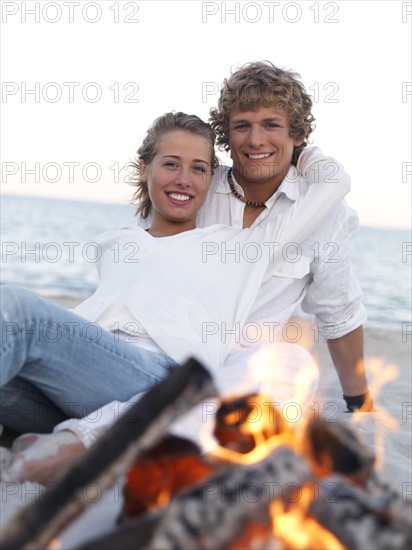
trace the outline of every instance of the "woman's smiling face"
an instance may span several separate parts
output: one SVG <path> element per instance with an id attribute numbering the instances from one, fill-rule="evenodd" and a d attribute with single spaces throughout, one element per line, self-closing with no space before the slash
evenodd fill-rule
<path id="1" fill-rule="evenodd" d="M 146 165 L 141 161 L 140 170 L 141 178 L 147 182 L 148 191 L 153 207 L 153 215 L 152 228 L 156 226 L 156 232 L 173 224 L 178 224 L 182 226 L 181 231 L 196 228 L 196 215 L 205 200 L 212 177 L 212 153 L 210 144 L 204 137 L 181 129 L 168 132 L 162 136 L 159 141 L 155 155 L 151 163 Z"/>

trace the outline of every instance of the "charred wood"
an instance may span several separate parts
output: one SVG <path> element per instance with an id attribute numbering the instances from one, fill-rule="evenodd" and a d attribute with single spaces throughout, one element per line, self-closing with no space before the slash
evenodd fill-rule
<path id="1" fill-rule="evenodd" d="M 285 445 L 276 449 L 263 460 L 255 464 L 244 466 L 232 466 L 212 476 L 202 483 L 175 496 L 167 507 L 129 522 L 108 536 L 82 546 L 81 550 L 108 549 L 115 539 L 117 550 L 144 548 L 148 550 L 185 549 L 219 550 L 227 549 L 249 523 L 270 525 L 269 504 L 276 499 L 292 497 L 304 482 L 311 479 L 312 475 L 305 459 L 299 456 Z M 148 543 L 148 530 L 152 531 L 153 535 Z"/>
<path id="2" fill-rule="evenodd" d="M 310 504 L 309 513 L 322 525 L 330 531 L 350 550 L 362 550 L 366 549 L 383 550 L 404 550 L 412 548 L 412 533 L 411 502 L 405 501 L 401 507 L 402 511 L 400 514 L 400 502 L 395 503 L 387 492 L 380 491 L 368 492 L 362 488 L 348 481 L 341 476 L 336 475 L 319 480 L 319 493 L 317 498 Z"/>

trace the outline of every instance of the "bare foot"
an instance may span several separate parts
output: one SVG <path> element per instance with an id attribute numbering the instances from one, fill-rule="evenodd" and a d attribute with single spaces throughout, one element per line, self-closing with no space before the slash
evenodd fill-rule
<path id="1" fill-rule="evenodd" d="M 11 447 L 11 451 L 15 453 L 20 452 L 24 450 L 29 446 L 36 442 L 43 435 L 41 434 L 32 433 L 29 433 L 18 436 L 14 441 Z"/>
<path id="2" fill-rule="evenodd" d="M 31 481 L 46 484 L 56 480 L 71 464 L 77 457 L 85 451 L 85 448 L 76 434 L 70 431 L 66 430 L 59 432 L 45 435 L 41 434 L 26 434 L 17 438 L 11 449 L 13 455 L 6 466 L 1 473 L 1 480 L 8 482 L 14 482 Z"/>

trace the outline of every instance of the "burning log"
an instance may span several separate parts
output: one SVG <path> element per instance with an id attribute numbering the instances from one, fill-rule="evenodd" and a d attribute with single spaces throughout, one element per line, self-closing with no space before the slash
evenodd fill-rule
<path id="1" fill-rule="evenodd" d="M 285 443 L 288 429 L 279 412 L 261 395 L 250 394 L 242 397 L 224 401 L 217 412 L 214 434 L 222 446 L 217 448 L 221 451 L 205 457 L 196 457 L 195 471 L 185 475 L 184 485 L 196 485 L 177 493 L 172 489 L 167 498 L 173 498 L 168 506 L 151 512 L 136 519 L 127 519 L 120 528 L 101 539 L 85 544 L 84 549 L 110 550 L 115 546 L 122 549 L 135 548 L 191 548 L 229 548 L 228 543 L 233 541 L 244 525 L 249 525 L 245 538 L 262 539 L 262 548 L 267 549 L 266 539 L 270 533 L 270 519 L 268 503 L 275 498 L 280 498 L 285 490 L 293 493 L 301 481 L 311 478 L 310 468 L 304 459 L 297 455 L 286 445 L 274 452 L 279 443 Z M 125 508 L 131 512 L 135 501 L 145 497 L 148 489 L 140 481 L 150 467 L 147 462 L 139 460 L 132 469 L 125 490 Z M 170 448 L 171 438 L 142 458 L 151 457 L 155 460 L 151 467 L 159 466 L 159 450 L 162 460 L 178 452 Z M 180 450 L 180 460 L 195 456 L 197 451 L 184 445 Z M 236 456 L 240 464 L 249 461 L 253 447 L 258 451 L 254 464 L 234 466 L 232 461 Z M 260 461 L 262 446 L 256 447 L 256 440 L 267 443 L 266 460 Z M 170 470 L 167 466 L 162 475 L 168 490 L 173 485 L 168 478 Z M 206 469 L 212 474 L 201 484 L 195 484 L 195 477 L 201 478 L 207 475 Z M 262 410 L 262 403 L 270 405 L 264 408 L 265 415 L 255 413 Z M 236 541 L 233 549 L 240 547 L 241 541 Z M 131 478 L 137 479 L 139 483 L 133 486 Z M 173 444 L 178 443 L 174 437 Z M 156 495 L 160 490 L 155 488 Z"/>
<path id="2" fill-rule="evenodd" d="M 195 548 L 210 549 L 227 548 L 239 535 L 247 524 L 265 522 L 269 517 L 269 503 L 278 498 L 283 498 L 282 493 L 289 491 L 293 492 L 305 481 L 312 478 L 307 462 L 285 445 L 276 449 L 265 459 L 256 464 L 233 467 L 212 477 L 206 482 L 186 493 L 176 497 L 167 508 L 150 542 L 145 548 L 156 550 L 177 548 Z"/>
<path id="3" fill-rule="evenodd" d="M 390 548 L 394 550 L 406 550 L 412 548 L 412 533 L 411 502 L 403 502 L 401 514 L 396 513 L 399 509 L 399 503 L 394 505 L 390 496 L 387 492 L 370 493 L 355 485 L 347 482 L 342 476 L 336 475 L 324 479 L 320 481 L 318 498 L 309 505 L 309 513 L 338 538 L 347 548 L 357 550 L 365 549 L 384 550 Z"/>
<path id="4" fill-rule="evenodd" d="M 305 459 L 283 445 L 274 450 L 265 460 L 253 465 L 229 467 L 200 484 L 175 496 L 167 507 L 159 508 L 136 519 L 130 519 L 123 525 L 105 537 L 87 543 L 79 550 L 134 550 L 139 547 L 148 550 L 209 550 L 238 550 L 247 548 L 266 550 L 280 547 L 284 550 L 323 550 L 336 549 L 363 550 L 367 548 L 405 550 L 412 547 L 410 509 L 407 503 L 403 505 L 403 513 L 397 515 L 399 508 L 393 507 L 387 493 L 375 494 L 339 475 L 321 479 L 312 477 Z"/>
<path id="5" fill-rule="evenodd" d="M 362 444 L 351 430 L 342 424 L 334 423 L 328 423 L 321 420 L 310 422 L 307 427 L 303 443 L 303 452 L 309 459 L 316 474 L 322 477 L 331 475 L 334 473 L 341 473 L 347 477 L 360 484 L 364 484 L 371 475 L 375 461 L 375 456 Z"/>
<path id="6" fill-rule="evenodd" d="M 120 519 L 135 516 L 167 502 L 182 489 L 198 483 L 224 467 L 227 462 L 227 456 L 201 456 L 199 448 L 191 441 L 173 436 L 166 436 L 160 443 L 140 456 L 128 473 L 123 495 L 125 501 L 123 513 Z M 264 399 L 262 395 L 249 394 L 238 398 L 228 399 L 222 402 L 216 414 L 214 434 L 217 440 L 224 449 L 229 449 L 237 454 L 246 454 L 256 447 L 256 435 L 262 441 L 266 441 L 275 435 L 279 435 L 286 431 L 286 426 L 279 412 L 271 404 L 265 421 L 261 422 L 261 415 L 256 415 L 256 411 Z"/>
<path id="7" fill-rule="evenodd" d="M 115 542 L 118 550 L 141 548 L 157 550 L 170 549 L 226 549 L 250 523 L 270 526 L 269 503 L 288 494 L 292 496 L 306 480 L 313 478 L 310 469 L 305 459 L 299 456 L 285 445 L 274 450 L 262 461 L 244 466 L 230 466 L 210 477 L 202 483 L 179 493 L 171 501 L 168 506 L 130 521 L 107 536 L 82 546 L 82 550 L 97 548 L 101 550 L 110 550 Z"/>
<path id="8" fill-rule="evenodd" d="M 216 392 L 208 371 L 192 358 L 182 366 L 172 370 L 169 377 L 152 388 L 101 437 L 90 450 L 79 458 L 68 472 L 36 502 L 23 509 L 6 527 L 1 534 L 2 550 L 10 550 L 44 548 L 61 529 L 87 505 L 83 489 L 90 484 L 98 484 L 101 491 L 106 490 L 117 478 L 128 470 L 138 456 L 156 443 L 164 434 L 172 422 L 183 413 L 206 397 L 216 396 Z"/>
<path id="9" fill-rule="evenodd" d="M 220 458 L 221 462 L 213 463 L 215 472 L 203 482 L 170 495 L 170 503 L 136 518 L 130 518 L 113 532 L 103 538 L 84 545 L 81 550 L 110 550 L 115 547 L 119 550 L 141 548 L 157 550 L 172 549 L 223 549 L 228 550 L 281 548 L 285 550 L 363 549 L 368 548 L 403 550 L 412 546 L 410 508 L 384 486 L 372 471 L 374 457 L 364 449 L 353 433 L 342 425 L 320 422 L 308 424 L 304 433 L 305 445 L 296 445 L 300 453 L 293 451 L 294 442 L 287 427 L 276 410 L 267 409 L 267 419 L 256 422 L 256 405 L 266 401 L 259 396 L 250 395 L 222 403 L 216 417 L 215 436 L 225 448 L 214 454 L 212 459 Z M 257 452 L 263 448 L 265 456 L 262 461 Z M 196 455 L 197 451 L 190 450 L 182 456 Z M 195 482 L 188 476 L 183 486 Z M 236 456 L 238 460 L 235 464 L 227 462 Z M 260 439 L 263 444 L 254 447 L 254 442 Z M 162 451 L 166 456 L 171 453 L 163 447 Z M 210 464 L 205 457 L 201 463 Z M 250 463 L 253 454 L 256 462 Z"/>
<path id="10" fill-rule="evenodd" d="M 282 416 L 276 408 L 271 404 L 271 400 L 260 394 L 248 394 L 241 397 L 226 400 L 222 402 L 216 414 L 216 423 L 214 431 L 214 435 L 221 446 L 228 449 L 232 449 L 239 453 L 245 454 L 250 452 L 261 442 L 266 441 L 274 436 L 288 432 L 288 428 Z"/>
<path id="11" fill-rule="evenodd" d="M 172 496 L 184 488 L 198 483 L 208 477 L 213 471 L 212 464 L 205 457 L 201 455 L 199 447 L 189 440 L 180 437 L 168 435 L 161 440 L 158 444 L 141 455 L 129 471 L 127 475 L 123 493 L 124 499 L 124 508 L 120 520 L 138 515 L 167 503 Z"/>

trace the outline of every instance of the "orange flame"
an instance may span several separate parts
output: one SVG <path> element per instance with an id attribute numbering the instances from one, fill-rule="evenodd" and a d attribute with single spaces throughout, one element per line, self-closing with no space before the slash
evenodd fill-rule
<path id="1" fill-rule="evenodd" d="M 318 376 L 318 370 L 312 360 L 305 362 L 305 356 L 302 356 L 302 363 L 298 370 L 291 368 L 290 349 L 280 346 L 266 345 L 259 348 L 251 358 L 249 363 L 250 371 L 249 377 L 252 387 L 259 387 L 259 394 L 254 396 L 255 401 L 253 411 L 239 428 L 241 434 L 250 434 L 254 441 L 254 448 L 247 453 L 239 453 L 234 451 L 226 446 L 214 446 L 208 438 L 210 434 L 205 433 L 201 440 L 207 447 L 210 454 L 217 458 L 239 464 L 251 464 L 260 461 L 280 445 L 286 445 L 294 449 L 297 438 L 292 436 L 292 428 L 296 428 L 299 424 L 295 419 L 289 418 L 288 414 L 280 413 L 276 407 L 286 403 L 295 406 L 301 418 L 301 406 L 307 402 Z M 283 426 L 274 434 L 273 426 L 275 420 Z M 231 423 L 231 418 L 229 414 L 225 418 L 227 424 Z M 233 425 L 237 422 L 236 411 L 233 415 Z M 224 401 L 233 397 L 225 395 Z M 279 402 L 273 402 L 279 398 Z"/>
<path id="2" fill-rule="evenodd" d="M 255 403 L 255 409 L 247 415 L 243 423 L 237 427 L 242 434 L 250 434 L 254 441 L 254 448 L 248 452 L 241 453 L 220 445 L 211 449 L 210 454 L 220 459 L 239 464 L 250 464 L 259 462 L 279 446 L 285 445 L 291 448 L 300 455 L 307 456 L 305 449 L 305 434 L 309 421 L 309 416 L 305 415 L 299 422 L 292 426 L 271 404 L 271 398 L 266 396 L 273 396 L 275 386 L 271 376 L 272 369 L 277 365 L 273 349 L 264 346 L 252 358 L 251 380 L 259 385 L 261 394 L 253 396 Z M 273 535 L 285 550 L 346 550 L 345 546 L 330 532 L 308 514 L 309 506 L 314 498 L 313 491 L 307 486 L 303 486 L 300 501 L 286 505 L 278 499 L 270 505 L 272 521 Z M 395 379 L 398 375 L 398 369 L 394 364 L 386 365 L 382 359 L 370 357 L 367 361 L 367 368 L 370 378 L 369 384 L 371 395 L 376 399 L 385 384 Z M 375 446 L 377 453 L 375 465 L 382 465 L 383 437 L 385 430 L 396 430 L 399 426 L 394 417 L 384 410 L 378 410 L 379 420 L 375 433 Z M 296 389 L 292 399 L 298 403 L 305 403 L 315 375 L 312 368 L 307 368 L 297 372 L 291 385 Z M 318 476 L 328 475 L 333 468 L 333 460 L 329 454 L 323 453 L 321 462 L 313 471 Z M 282 421 L 281 429 L 277 433 L 273 433 L 273 414 L 278 414 Z M 235 410 L 226 416 L 226 424 L 237 426 L 238 418 Z M 359 413 L 350 416 L 354 422 L 360 422 L 369 417 Z M 280 360 L 280 379 L 282 370 L 287 368 L 285 361 Z M 259 418 L 254 417 L 257 408 L 265 412 Z"/>
<path id="3" fill-rule="evenodd" d="M 270 509 L 272 517 L 272 522 L 273 532 L 276 538 L 285 544 L 284 550 L 310 550 L 316 548 L 316 550 L 347 550 L 333 534 L 318 523 L 315 519 L 308 516 L 307 511 L 309 505 L 313 497 L 311 489 L 305 485 L 302 489 L 301 499 L 287 510 L 284 504 L 279 499 L 272 503 Z"/>
<path id="4" fill-rule="evenodd" d="M 290 358 L 291 349 L 267 345 L 259 349 L 252 357 L 250 361 L 250 377 L 252 381 L 260 386 L 260 393 L 270 396 L 277 396 L 281 402 L 295 402 L 300 406 L 308 401 L 308 399 L 312 392 L 311 389 L 318 376 L 318 369 L 312 360 L 305 361 L 305 356 L 299 357 L 302 363 L 298 371 L 291 369 Z M 279 395 L 279 381 L 282 387 L 282 391 Z"/>
<path id="5" fill-rule="evenodd" d="M 366 360 L 366 369 L 370 376 L 369 385 L 371 395 L 376 399 L 379 395 L 384 385 L 397 378 L 399 374 L 399 370 L 397 366 L 393 364 L 386 364 L 382 358 L 378 357 L 371 357 Z M 381 408 L 375 411 L 379 416 L 379 420 L 376 424 L 374 445 L 376 452 L 375 468 L 378 470 L 382 469 L 384 457 L 384 435 L 386 431 L 399 431 L 399 423 L 393 416 L 384 409 Z M 363 414 L 353 414 L 353 421 L 360 424 L 365 418 Z"/>

